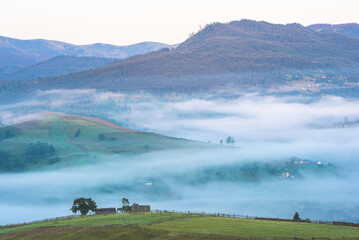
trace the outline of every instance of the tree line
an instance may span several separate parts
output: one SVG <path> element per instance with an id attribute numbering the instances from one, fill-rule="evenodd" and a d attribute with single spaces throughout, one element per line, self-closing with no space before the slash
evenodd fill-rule
<path id="1" fill-rule="evenodd" d="M 92 212 L 96 212 L 97 208 L 97 204 L 92 198 L 88 198 L 80 197 L 82 198 L 78 198 L 73 201 L 73 204 L 70 210 L 71 211 L 75 214 L 78 212 L 83 216 L 87 215 L 90 211 Z M 133 206 L 138 206 L 138 203 L 133 203 L 131 206 L 129 201 L 126 197 L 121 199 L 122 207 L 116 209 L 120 212 L 122 213 L 126 213 L 131 212 Z"/>

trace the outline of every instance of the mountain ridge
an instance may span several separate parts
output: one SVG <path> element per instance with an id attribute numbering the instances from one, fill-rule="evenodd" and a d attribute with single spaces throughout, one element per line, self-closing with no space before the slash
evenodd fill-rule
<path id="1" fill-rule="evenodd" d="M 133 57 L 110 64 L 104 69 L 110 71 L 116 70 L 120 76 L 153 75 L 199 74 L 206 73 L 236 72 L 246 70 L 264 70 L 271 69 L 271 60 L 274 64 L 280 67 L 296 67 L 296 64 L 301 64 L 305 67 L 315 64 L 324 66 L 333 64 L 331 60 L 323 60 L 319 54 L 329 50 L 328 57 L 335 57 L 340 54 L 339 59 L 348 62 L 358 62 L 359 58 L 350 51 L 359 52 L 359 40 L 349 40 L 345 37 L 340 35 L 329 36 L 311 31 L 300 25 L 275 25 L 263 22 L 243 21 L 244 20 L 227 24 L 216 23 L 208 26 L 181 44 L 176 49 L 165 51 L 159 51 L 140 56 Z M 314 46 L 309 46 L 302 49 L 306 52 L 295 52 L 294 47 L 288 46 L 282 43 L 289 44 L 293 42 L 299 42 L 299 44 L 317 44 Z M 248 27 L 248 23 L 253 23 L 255 31 L 248 31 L 243 33 L 243 26 Z M 268 61 L 270 64 L 261 66 L 259 61 Z M 251 65 L 244 66 L 245 60 L 253 61 Z M 227 35 L 226 28 L 235 29 L 239 31 L 232 31 Z M 191 64 L 178 65 L 184 60 L 190 62 Z M 277 28 L 278 33 L 272 34 L 270 31 Z M 320 46 L 324 40 L 329 42 L 323 46 Z M 302 34 L 299 41 L 297 33 Z M 166 64 L 157 63 L 158 59 Z M 192 63 L 197 63 L 194 70 Z M 255 38 L 259 41 L 253 45 Z M 145 68 L 145 64 L 153 65 Z M 293 62 L 288 61 L 284 62 L 286 60 L 292 60 Z M 157 69 L 152 69 L 154 65 Z M 265 28 L 269 26 L 269 30 Z M 283 35 L 282 31 L 286 31 Z M 147 63 L 151 60 L 151 64 Z M 252 56 L 245 55 L 252 54 Z M 223 63 L 220 61 L 227 61 Z"/>
<path id="2" fill-rule="evenodd" d="M 104 58 L 92 57 L 77 57 L 73 56 L 61 55 L 25 67 L 14 69 L 12 73 L 4 74 L 0 74 L 0 81 L 9 80 L 22 80 L 38 78 L 43 77 L 48 77 L 52 76 L 68 74 L 74 72 L 82 71 L 107 65 L 119 59 Z"/>
<path id="3" fill-rule="evenodd" d="M 24 40 L 0 36 L 0 68 L 10 67 L 22 67 L 37 63 L 51 58 L 57 56 L 63 55 L 82 56 L 92 57 L 113 58 L 117 58 L 121 59 L 136 55 L 147 53 L 165 47 L 171 47 L 171 45 L 155 42 L 145 42 L 124 46 L 119 46 L 108 44 L 99 43 L 84 45 L 77 45 L 59 41 L 40 39 Z"/>
<path id="4" fill-rule="evenodd" d="M 4 84 L 0 85 L 1 89 L 18 89 L 26 85 L 26 91 L 33 89 L 39 89 L 44 90 L 54 88 L 89 88 L 119 90 L 168 89 L 172 91 L 185 90 L 192 91 L 196 90 L 217 89 L 224 86 L 241 89 L 245 86 L 266 88 L 281 85 L 296 80 L 312 79 L 313 84 L 354 83 L 359 79 L 359 40 L 335 33 L 331 34 L 317 32 L 299 24 L 273 24 L 262 21 L 245 20 L 226 23 L 217 23 L 209 24 L 175 48 L 165 48 L 142 55 L 138 55 L 114 62 L 106 66 L 65 75 L 38 79 L 27 82 L 21 81 L 16 82 L 14 86 Z"/>
<path id="5" fill-rule="evenodd" d="M 359 24 L 355 23 L 349 23 L 345 24 L 316 24 L 310 25 L 306 28 L 308 28 L 317 32 L 326 33 L 336 33 L 341 34 L 345 36 L 355 38 L 359 38 Z"/>

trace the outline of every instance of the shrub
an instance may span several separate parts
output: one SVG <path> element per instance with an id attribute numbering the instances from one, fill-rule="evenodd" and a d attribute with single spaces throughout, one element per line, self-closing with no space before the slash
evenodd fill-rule
<path id="1" fill-rule="evenodd" d="M 46 143 L 39 142 L 35 143 L 30 143 L 28 147 L 25 151 L 25 154 L 24 154 L 26 161 L 30 162 L 31 163 L 37 163 L 39 159 L 45 158 L 49 158 L 53 156 L 54 155 L 56 151 L 53 145 Z"/>
<path id="2" fill-rule="evenodd" d="M 52 165 L 60 161 L 60 158 L 56 157 L 57 158 L 52 158 L 48 160 L 48 164 L 51 165 Z"/>
<path id="3" fill-rule="evenodd" d="M 105 135 L 102 133 L 101 132 L 98 136 L 98 139 L 101 141 L 105 140 Z"/>

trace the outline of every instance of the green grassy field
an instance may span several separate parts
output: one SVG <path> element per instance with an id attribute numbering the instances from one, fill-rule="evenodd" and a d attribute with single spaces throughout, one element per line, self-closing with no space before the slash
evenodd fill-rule
<path id="1" fill-rule="evenodd" d="M 0 172 L 29 171 L 42 169 L 47 170 L 67 166 L 67 159 L 69 154 L 71 166 L 82 165 L 102 161 L 99 155 L 106 154 L 132 154 L 171 149 L 205 147 L 209 147 L 209 144 L 202 143 L 178 138 L 168 137 L 153 133 L 131 130 L 103 120 L 89 117 L 68 115 L 53 113 L 44 113 L 36 118 L 13 126 L 0 128 L 0 153 L 6 161 L 0 163 Z M 29 160 L 27 153 L 29 152 L 30 144 L 35 144 L 38 142 L 52 145 L 55 149 L 55 153 L 41 156 L 41 151 L 37 156 L 33 156 L 36 161 Z M 102 138 L 98 137 L 102 134 Z"/>
<path id="2" fill-rule="evenodd" d="M 176 219 L 172 221 L 167 221 L 160 223 L 154 224 L 150 226 L 151 229 L 164 230 L 178 232 L 226 235 L 230 236 L 247 237 L 291 237 L 310 238 L 314 237 L 318 238 L 335 237 L 344 237 L 342 236 L 352 237 L 359 236 L 359 228 L 337 226 L 331 225 L 304 223 L 269 221 L 262 220 L 242 219 L 215 217 L 196 217 L 198 218 L 180 219 Z"/>
<path id="3" fill-rule="evenodd" d="M 54 113 L 44 113 L 31 120 L 8 127 L 0 128 L 0 172 L 19 172 L 45 170 L 53 170 L 67 167 L 69 156 L 69 166 L 82 166 L 91 164 L 102 163 L 110 156 L 118 161 L 132 155 L 156 151 L 182 149 L 192 150 L 197 149 L 204 151 L 221 148 L 229 150 L 230 146 L 223 146 L 177 138 L 163 136 L 158 134 L 131 130 L 101 119 L 83 116 L 69 115 Z M 178 177 L 191 183 L 203 183 L 211 181 L 260 181 L 280 177 L 282 173 L 287 172 L 293 177 L 300 177 L 302 172 L 308 175 L 336 175 L 338 170 L 334 166 L 311 164 L 293 164 L 287 161 L 280 161 L 269 163 L 251 161 L 242 163 L 236 166 L 217 166 L 213 168 L 205 168 L 201 171 L 187 173 Z M 29 158 L 27 153 L 31 150 L 31 146 L 38 143 L 44 145 L 46 151 L 46 144 L 54 147 L 55 153 L 41 155 L 41 151 Z"/>
<path id="4" fill-rule="evenodd" d="M 359 228 L 321 224 L 268 221 L 263 220 L 241 219 L 207 216 L 183 214 L 171 213 L 147 213 L 145 214 L 122 214 L 95 216 L 79 217 L 71 219 L 55 220 L 47 221 L 31 224 L 4 227 L 0 228 L 0 239 L 107 239 L 232 239 L 261 237 L 265 237 L 268 239 L 276 237 L 289 238 L 330 238 L 353 237 L 359 237 Z"/>
<path id="5" fill-rule="evenodd" d="M 8 232 L 28 229 L 41 227 L 56 226 L 87 226 L 108 225 L 112 225 L 135 224 L 143 227 L 156 222 L 189 216 L 190 215 L 171 213 L 161 213 L 163 214 L 155 213 L 151 214 L 147 213 L 145 214 L 121 214 L 99 215 L 89 216 L 83 217 L 79 217 L 68 219 L 63 219 L 47 221 L 31 224 L 27 224 L 19 226 L 14 225 L 9 227 L 0 228 L 0 233 L 4 233 Z"/>

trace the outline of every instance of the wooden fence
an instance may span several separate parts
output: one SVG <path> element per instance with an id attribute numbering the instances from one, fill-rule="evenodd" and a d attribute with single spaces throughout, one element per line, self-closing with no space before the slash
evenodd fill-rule
<path id="1" fill-rule="evenodd" d="M 217 217 L 238 218 L 243 219 L 264 220 L 273 221 L 298 222 L 305 222 L 315 224 L 326 224 L 346 226 L 359 227 L 358 223 L 345 222 L 331 221 L 309 220 L 303 220 L 297 221 L 290 219 L 270 218 L 266 218 L 253 216 L 233 214 L 219 213 L 211 213 L 192 211 L 158 210 L 151 210 L 151 214 L 156 213 L 162 214 L 175 213 L 182 214 L 177 216 L 170 215 L 154 222 L 151 224 L 155 223 L 182 218 L 190 218 L 194 215 L 198 217 L 210 216 Z M 257 237 L 253 236 L 248 238 L 238 237 L 231 237 L 228 239 L 249 240 L 359 240 L 359 236 L 357 237 L 350 237 L 316 238 L 305 239 L 303 238 L 289 237 L 285 238 L 281 237 Z M 70 215 L 68 216 L 50 218 L 23 223 L 8 225 L 0 226 L 0 229 L 6 227 L 16 227 L 24 225 L 56 220 L 69 219 L 80 217 L 80 215 Z M 178 232 L 178 235 L 184 236 L 187 235 L 193 235 L 193 233 Z M 133 214 L 146 214 L 144 213 L 130 213 Z M 216 235 L 210 235 L 213 237 Z"/>
<path id="2" fill-rule="evenodd" d="M 241 215 L 236 214 L 216 213 L 197 212 L 195 211 L 187 211 L 165 210 L 153 210 L 150 212 L 157 213 L 176 213 L 194 215 L 208 216 L 221 217 L 235 218 L 246 219 L 263 220 L 274 221 L 295 222 L 311 223 L 316 224 L 322 224 L 337 225 L 344 226 L 359 227 L 359 223 L 344 222 L 334 221 L 311 220 L 307 219 L 308 220 L 295 220 L 291 219 L 273 218 L 259 217 L 255 216 Z"/>

